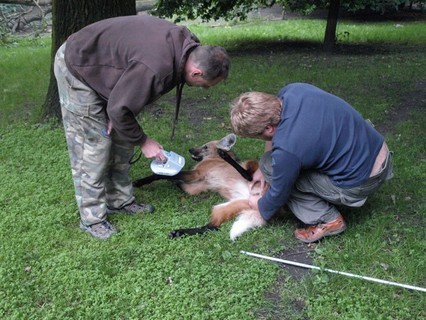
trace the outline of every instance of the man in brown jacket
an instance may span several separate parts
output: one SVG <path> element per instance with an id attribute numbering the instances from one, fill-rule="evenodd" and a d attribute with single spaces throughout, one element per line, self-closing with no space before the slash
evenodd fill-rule
<path id="1" fill-rule="evenodd" d="M 135 213 L 155 210 L 151 205 L 137 203 L 133 194 L 132 182 L 129 177 L 130 162 L 135 146 L 139 146 L 145 157 L 165 161 L 161 144 L 146 135 L 136 119 L 145 106 L 177 86 L 177 113 L 181 93 L 184 84 L 206 88 L 213 86 L 227 78 L 230 65 L 229 58 L 224 48 L 213 46 L 202 46 L 197 38 L 186 28 L 155 17 L 144 15 L 112 18 L 94 23 L 71 35 L 58 51 L 55 58 L 54 70 L 58 85 L 63 120 L 70 157 L 76 197 L 81 219 L 80 228 L 95 237 L 105 239 L 119 230 L 106 220 L 108 213 Z"/>

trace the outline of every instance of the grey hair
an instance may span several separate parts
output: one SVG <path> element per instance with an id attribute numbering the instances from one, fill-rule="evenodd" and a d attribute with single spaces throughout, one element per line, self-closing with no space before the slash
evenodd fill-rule
<path id="1" fill-rule="evenodd" d="M 219 46 L 197 46 L 190 54 L 190 58 L 192 62 L 195 66 L 203 71 L 203 78 L 207 80 L 211 80 L 215 79 L 219 77 L 226 80 L 228 76 L 230 68 L 230 60 L 228 55 L 225 49 Z"/>

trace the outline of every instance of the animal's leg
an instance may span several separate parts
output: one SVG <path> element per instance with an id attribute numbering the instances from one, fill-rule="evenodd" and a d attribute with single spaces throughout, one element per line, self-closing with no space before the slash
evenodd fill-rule
<path id="1" fill-rule="evenodd" d="M 207 225 L 200 227 L 193 228 L 179 229 L 174 230 L 169 233 L 169 238 L 173 239 L 186 235 L 191 235 L 202 234 L 209 231 L 215 231 L 219 230 L 219 228 L 212 226 L 209 225 L 211 224 L 207 224 Z"/>
<path id="2" fill-rule="evenodd" d="M 178 185 L 179 185 L 185 182 L 191 182 L 197 179 L 199 179 L 199 172 L 196 170 L 192 170 L 188 171 L 182 171 L 179 173 L 173 176 L 169 176 L 163 175 L 153 174 L 149 176 L 133 181 L 133 187 L 141 187 L 144 185 L 146 185 L 158 180 L 160 180 L 177 181 Z"/>
<path id="3" fill-rule="evenodd" d="M 190 183 L 202 180 L 202 177 L 199 170 L 195 169 L 196 170 L 183 171 L 179 173 L 180 179 L 186 183 Z"/>
<path id="4" fill-rule="evenodd" d="M 235 200 L 222 204 L 215 206 L 213 209 L 210 222 L 206 225 L 201 227 L 193 228 L 180 229 L 174 230 L 169 233 L 169 237 L 173 239 L 185 235 L 191 235 L 200 234 L 204 233 L 208 231 L 218 230 L 221 224 L 232 219 L 236 216 L 243 210 L 250 209 L 250 207 L 247 199 L 238 199 L 240 200 Z"/>
<path id="5" fill-rule="evenodd" d="M 146 185 L 158 180 L 160 180 L 167 179 L 168 177 L 155 174 L 152 174 L 152 175 L 142 178 L 133 181 L 133 187 L 141 187 L 144 185 Z"/>
<path id="6" fill-rule="evenodd" d="M 206 183 L 202 182 L 188 183 L 184 183 L 184 182 L 179 185 L 181 189 L 190 195 L 193 195 L 208 191 L 208 186 L 206 186 Z"/>

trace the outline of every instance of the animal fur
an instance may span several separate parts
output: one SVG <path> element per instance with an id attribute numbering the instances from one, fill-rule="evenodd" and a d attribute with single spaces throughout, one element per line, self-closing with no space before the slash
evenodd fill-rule
<path id="1" fill-rule="evenodd" d="M 228 201 L 213 207 L 209 223 L 202 227 L 185 229 L 178 229 L 170 232 L 169 237 L 174 238 L 184 235 L 189 235 L 203 233 L 210 230 L 216 230 L 225 222 L 237 218 L 233 224 L 230 233 L 230 239 L 234 240 L 248 230 L 264 225 L 266 222 L 261 216 L 259 211 L 251 209 L 248 201 L 250 194 L 263 194 L 265 190 L 260 190 L 260 185 L 258 182 L 250 192 L 249 186 L 249 180 L 258 168 L 258 161 L 254 160 L 246 161 L 242 163 L 238 163 L 234 153 L 230 150 L 236 142 L 236 135 L 230 134 L 218 141 L 211 141 L 200 147 L 190 149 L 191 157 L 198 162 L 192 170 L 182 171 L 175 176 L 161 176 L 155 174 L 145 178 L 135 181 L 134 186 L 139 187 L 157 180 L 164 179 L 177 181 L 179 187 L 189 195 L 193 195 L 205 192 L 217 192 Z M 233 165 L 224 160 L 219 154 L 230 158 L 229 160 Z"/>

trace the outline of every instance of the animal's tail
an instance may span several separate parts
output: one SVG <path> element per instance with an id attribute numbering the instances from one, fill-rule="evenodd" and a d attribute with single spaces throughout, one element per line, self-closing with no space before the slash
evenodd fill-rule
<path id="1" fill-rule="evenodd" d="M 238 199 L 236 200 L 232 200 L 228 202 L 217 205 L 214 207 L 211 215 L 211 219 L 209 225 L 216 227 L 219 227 L 222 223 L 230 220 L 234 218 L 240 214 L 244 210 L 251 209 L 248 199 Z"/>
<path id="2" fill-rule="evenodd" d="M 206 231 L 218 230 L 221 224 L 238 216 L 238 218 L 231 228 L 230 236 L 232 241 L 233 240 L 245 232 L 256 227 L 264 225 L 266 223 L 263 219 L 258 211 L 250 208 L 248 199 L 237 199 L 239 200 L 234 200 L 221 204 L 215 206 L 212 212 L 210 221 L 207 225 L 200 227 L 185 229 L 179 229 L 172 231 L 169 235 L 170 238 L 176 238 L 185 235 L 192 235 L 205 233 Z"/>
<path id="3" fill-rule="evenodd" d="M 233 242 L 237 237 L 238 237 L 249 230 L 258 227 L 265 225 L 266 221 L 262 218 L 259 211 L 253 210 L 244 210 L 237 218 L 235 222 L 234 222 L 230 231 L 230 237 Z"/>
<path id="4" fill-rule="evenodd" d="M 208 226 L 215 227 L 219 227 L 222 223 L 230 220 L 236 217 L 237 218 L 232 227 L 230 232 L 230 236 L 231 240 L 234 240 L 241 235 L 247 231 L 256 227 L 263 226 L 266 222 L 261 216 L 259 211 L 251 209 L 248 199 L 237 199 L 239 200 L 234 200 L 215 206 L 212 211 L 211 220 Z"/>

